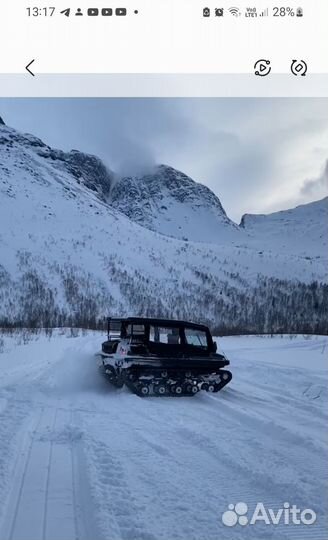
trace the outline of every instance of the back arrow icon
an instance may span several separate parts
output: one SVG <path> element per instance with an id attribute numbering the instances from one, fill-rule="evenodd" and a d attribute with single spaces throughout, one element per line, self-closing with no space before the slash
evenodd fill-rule
<path id="1" fill-rule="evenodd" d="M 32 60 L 26 67 L 25 69 L 34 77 L 35 75 L 29 68 L 33 63 L 35 60 Z"/>

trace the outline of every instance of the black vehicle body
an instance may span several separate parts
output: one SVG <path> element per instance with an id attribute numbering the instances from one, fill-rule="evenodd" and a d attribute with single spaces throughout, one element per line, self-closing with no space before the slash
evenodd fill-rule
<path id="1" fill-rule="evenodd" d="M 207 326 L 185 321 L 167 319 L 136 317 L 108 318 L 108 338 L 102 345 L 102 349 L 99 354 L 101 371 L 114 385 L 120 387 L 125 384 L 135 393 L 141 396 L 154 395 L 195 395 L 200 389 L 216 393 L 229 383 L 232 377 L 230 371 L 222 369 L 230 363 L 222 354 L 217 353 L 217 347 Z"/>

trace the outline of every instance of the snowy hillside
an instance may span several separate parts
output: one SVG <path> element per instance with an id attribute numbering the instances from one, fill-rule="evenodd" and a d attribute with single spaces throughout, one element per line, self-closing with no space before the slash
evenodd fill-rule
<path id="1" fill-rule="evenodd" d="M 241 241 L 248 236 L 234 224 L 227 216 L 219 200 L 211 190 L 205 186 L 194 181 L 184 174 L 168 166 L 160 165 L 150 174 L 140 177 L 133 177 L 123 178 L 114 184 L 110 198 L 111 204 L 125 214 L 134 221 L 152 230 L 181 239 L 221 244 L 236 241 Z"/>
<path id="2" fill-rule="evenodd" d="M 144 211 L 143 226 L 139 225 L 135 201 L 144 202 L 143 198 L 134 197 L 130 188 L 137 180 L 127 179 L 127 193 L 124 199 L 124 183 L 97 158 L 75 151 L 67 153 L 52 149 L 34 136 L 23 134 L 0 124 L 0 324 L 56 325 L 69 324 L 74 320 L 78 324 L 95 324 L 96 319 L 108 314 L 128 314 L 160 315 L 202 320 L 222 329 L 234 328 L 254 331 L 293 330 L 319 331 L 325 323 L 327 312 L 327 288 L 319 284 L 327 281 L 327 254 L 322 233 L 328 230 L 328 222 L 324 213 L 318 213 L 315 206 L 309 205 L 305 218 L 309 224 L 313 220 L 322 219 L 317 238 L 313 227 L 311 251 L 305 257 L 302 236 L 307 230 L 306 224 L 300 229 L 299 250 L 282 252 L 279 242 L 270 240 L 275 234 L 258 232 L 258 226 L 249 231 L 232 223 L 227 217 L 219 201 L 211 191 L 170 168 L 159 167 L 157 177 L 143 179 L 149 204 Z M 174 228 L 176 223 L 181 223 L 181 234 L 204 236 L 211 229 L 211 235 L 207 242 L 186 241 L 172 236 L 181 235 Z M 279 225 L 282 242 L 288 237 Z M 149 230 L 157 227 L 171 236 Z M 162 213 L 157 211 L 157 205 L 166 206 Z"/>
<path id="3" fill-rule="evenodd" d="M 295 209 L 277 212 L 269 215 L 255 215 L 247 214 L 242 217 L 241 226 L 250 235 L 250 243 L 257 242 L 267 243 L 271 249 L 287 253 L 298 253 L 307 256 L 319 255 L 328 251 L 328 237 L 327 233 L 328 213 L 328 197 L 318 201 L 296 207 Z"/>
<path id="4" fill-rule="evenodd" d="M 0 540 L 165 540 L 173 538 L 177 540 L 323 540 L 328 538 L 327 518 L 328 449 L 327 338 L 318 336 L 307 339 L 302 337 L 288 338 L 239 337 L 220 339 L 219 343 L 231 361 L 234 382 L 218 394 L 201 393 L 192 398 L 140 398 L 126 391 L 113 389 L 97 372 L 94 354 L 104 336 L 93 334 L 69 339 L 64 334 L 21 342 L 22 336 L 4 337 L 0 357 Z M 309 508 L 317 514 L 313 525 L 256 522 L 228 527 L 222 521 L 223 513 L 238 502 L 248 504 L 248 519 L 259 501 L 276 513 L 286 502 L 301 509 Z"/>

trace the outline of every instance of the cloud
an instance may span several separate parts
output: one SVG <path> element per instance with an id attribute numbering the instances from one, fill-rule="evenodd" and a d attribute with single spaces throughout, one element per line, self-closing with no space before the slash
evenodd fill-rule
<path id="1" fill-rule="evenodd" d="M 326 189 L 327 172 L 322 178 L 317 172 L 322 163 L 326 162 L 328 154 L 328 99 L 266 98 L 196 98 L 190 99 L 134 98 L 80 99 L 0 99 L 0 112 L 7 124 L 21 130 L 33 133 L 53 147 L 69 150 L 73 148 L 98 155 L 113 170 L 124 175 L 141 174 L 148 170 L 156 163 L 165 163 L 181 170 L 196 180 L 209 186 L 220 199 L 228 215 L 238 222 L 243 213 L 262 213 L 285 209 L 321 197 Z"/>
<path id="2" fill-rule="evenodd" d="M 301 195 L 307 197 L 311 197 L 320 198 L 324 197 L 328 195 L 328 160 L 327 160 L 324 167 L 322 174 L 318 177 L 314 179 L 306 180 L 304 184 L 301 189 Z"/>

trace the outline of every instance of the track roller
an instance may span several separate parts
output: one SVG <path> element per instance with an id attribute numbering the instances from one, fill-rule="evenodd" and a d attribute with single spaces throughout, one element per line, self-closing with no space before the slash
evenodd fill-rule
<path id="1" fill-rule="evenodd" d="M 161 396 L 165 395 L 167 391 L 165 384 L 158 383 L 160 384 L 155 384 L 153 388 L 156 395 Z"/>
<path id="2" fill-rule="evenodd" d="M 139 392 L 141 396 L 148 396 L 150 392 L 150 390 L 149 385 L 145 384 L 141 384 L 138 388 L 138 392 Z"/>
<path id="3" fill-rule="evenodd" d="M 182 395 L 183 393 L 183 386 L 178 383 L 174 384 L 173 383 L 170 387 L 170 393 L 177 395 Z"/>
<path id="4" fill-rule="evenodd" d="M 188 382 L 184 385 L 184 393 L 188 395 L 192 395 L 196 394 L 199 390 L 198 385 L 194 383 Z"/>

